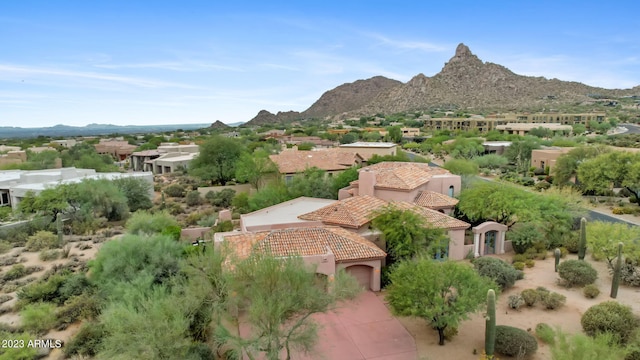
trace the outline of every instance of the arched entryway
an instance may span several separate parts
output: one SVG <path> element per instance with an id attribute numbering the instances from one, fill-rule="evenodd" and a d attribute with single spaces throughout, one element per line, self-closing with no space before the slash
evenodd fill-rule
<path id="1" fill-rule="evenodd" d="M 485 222 L 471 229 L 474 235 L 474 256 L 478 257 L 482 255 L 497 254 L 503 254 L 504 252 L 505 234 L 508 229 L 507 225 L 500 224 L 496 222 Z"/>

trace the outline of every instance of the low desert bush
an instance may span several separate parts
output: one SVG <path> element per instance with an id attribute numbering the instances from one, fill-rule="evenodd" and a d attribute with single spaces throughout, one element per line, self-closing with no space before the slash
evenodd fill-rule
<path id="1" fill-rule="evenodd" d="M 63 306 L 58 309 L 56 313 L 56 324 L 60 327 L 64 327 L 81 319 L 95 319 L 100 313 L 100 303 L 98 297 L 91 294 L 84 293 L 78 296 L 73 296 L 66 301 Z"/>
<path id="2" fill-rule="evenodd" d="M 0 304 L 4 303 L 5 302 L 9 301 L 13 299 L 13 296 L 4 294 L 6 295 L 0 295 Z"/>
<path id="3" fill-rule="evenodd" d="M 586 285 L 583 289 L 583 293 L 585 297 L 591 299 L 595 298 L 600 294 L 600 290 L 599 289 L 595 284 L 588 284 L 590 285 Z"/>
<path id="4" fill-rule="evenodd" d="M 42 335 L 54 327 L 56 323 L 55 310 L 55 304 L 47 303 L 39 302 L 41 303 L 36 303 L 25 306 L 20 313 L 23 328 L 29 332 L 36 335 Z"/>
<path id="5" fill-rule="evenodd" d="M 615 301 L 606 301 L 591 307 L 584 313 L 581 319 L 581 324 L 583 329 L 586 334 L 593 337 L 599 334 L 607 332 L 611 333 L 623 344 L 629 340 L 634 331 L 638 329 L 639 321 L 633 313 L 630 307 L 619 303 Z"/>
<path id="6" fill-rule="evenodd" d="M 555 332 L 553 328 L 549 325 L 545 323 L 538 323 L 535 328 L 535 333 L 538 338 L 545 343 L 551 345 L 553 345 L 555 341 Z"/>
<path id="7" fill-rule="evenodd" d="M 6 281 L 9 281 L 17 279 L 27 275 L 28 274 L 27 269 L 23 264 L 17 264 L 12 266 L 9 270 L 2 275 L 2 279 Z"/>
<path id="8" fill-rule="evenodd" d="M 564 243 L 564 248 L 566 248 L 569 253 L 574 253 L 572 254 L 578 253 L 579 249 L 579 236 L 574 234 L 574 235 L 566 237 Z"/>
<path id="9" fill-rule="evenodd" d="M 473 265 L 480 275 L 493 279 L 502 289 L 505 289 L 513 286 L 519 277 L 521 272 L 517 270 L 509 264 L 497 258 L 487 257 L 479 257 L 472 261 Z"/>
<path id="10" fill-rule="evenodd" d="M 126 230 L 132 234 L 155 234 L 160 233 L 165 229 L 171 226 L 178 226 L 178 222 L 173 216 L 166 212 L 157 212 L 152 214 L 145 211 L 136 211 L 126 223 Z"/>
<path id="11" fill-rule="evenodd" d="M 560 277 L 564 281 L 567 286 L 583 286 L 594 283 L 596 280 L 598 275 L 596 270 L 588 262 L 580 260 L 567 260 L 560 263 L 558 267 L 558 273 Z"/>
<path id="12" fill-rule="evenodd" d="M 516 262 L 512 264 L 514 269 L 522 271 L 525 267 L 525 263 L 523 262 Z"/>
<path id="13" fill-rule="evenodd" d="M 35 252 L 36 251 L 44 250 L 53 248 L 57 247 L 57 236 L 51 232 L 47 231 L 38 231 L 33 235 L 28 238 L 26 245 L 26 250 Z"/>
<path id="14" fill-rule="evenodd" d="M 50 261 L 55 260 L 59 258 L 61 254 L 60 251 L 56 250 L 42 250 L 39 255 L 39 259 L 42 261 Z"/>
<path id="15" fill-rule="evenodd" d="M 640 269 L 635 261 L 626 261 L 622 263 L 620 274 L 620 279 L 622 283 L 629 286 L 640 287 Z M 613 273 L 613 269 L 609 270 Z"/>
<path id="16" fill-rule="evenodd" d="M 78 332 L 69 342 L 65 343 L 64 349 L 64 353 L 68 358 L 74 355 L 78 355 L 91 357 L 95 356 L 98 352 L 103 339 L 105 338 L 106 334 L 104 327 L 101 323 L 85 322 L 80 328 Z"/>
<path id="17" fill-rule="evenodd" d="M 173 197 L 183 197 L 185 192 L 185 187 L 179 184 L 173 184 L 168 186 L 164 189 L 164 193 L 168 196 Z"/>
<path id="18" fill-rule="evenodd" d="M 525 264 L 527 268 L 531 268 L 535 266 L 535 261 L 531 259 L 529 259 L 525 261 Z"/>
<path id="19" fill-rule="evenodd" d="M 512 309 L 518 310 L 521 306 L 525 303 L 521 295 L 515 294 L 514 295 L 510 295 L 508 298 L 508 306 Z"/>
<path id="20" fill-rule="evenodd" d="M 500 354 L 513 357 L 526 357 L 530 356 L 537 351 L 537 341 L 534 336 L 533 336 L 524 330 L 510 326 L 498 325 L 496 328 L 496 332 L 495 351 Z"/>
<path id="21" fill-rule="evenodd" d="M 3 254 L 9 251 L 13 248 L 13 245 L 7 241 L 1 240 L 0 241 L 0 254 Z"/>
<path id="22" fill-rule="evenodd" d="M 526 254 L 515 254 L 512 258 L 512 264 L 514 264 L 518 262 L 522 262 L 523 263 L 528 259 Z"/>
<path id="23" fill-rule="evenodd" d="M 193 191 L 188 192 L 185 199 L 188 206 L 196 206 L 201 204 L 202 202 L 202 198 L 200 194 L 197 190 L 193 190 Z"/>
<path id="24" fill-rule="evenodd" d="M 554 310 L 562 306 L 566 303 L 566 298 L 564 295 L 554 292 L 550 292 L 545 294 L 540 297 L 540 301 L 547 310 Z"/>
<path id="25" fill-rule="evenodd" d="M 526 306 L 531 307 L 535 305 L 539 298 L 539 294 L 538 293 L 535 289 L 526 289 L 521 292 L 521 296 Z"/>

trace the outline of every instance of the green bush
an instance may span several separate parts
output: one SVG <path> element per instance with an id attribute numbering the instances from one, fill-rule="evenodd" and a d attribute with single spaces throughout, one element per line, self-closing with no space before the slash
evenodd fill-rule
<path id="1" fill-rule="evenodd" d="M 598 276 L 597 271 L 588 262 L 579 260 L 572 260 L 574 259 L 561 262 L 558 267 L 558 273 L 561 279 L 563 279 L 567 286 L 583 286 L 594 283 Z"/>
<path id="2" fill-rule="evenodd" d="M 479 257 L 472 261 L 473 265 L 480 275 L 488 277 L 492 279 L 503 289 L 505 289 L 513 286 L 521 273 L 509 264 L 497 258 L 489 257 Z"/>
<path id="3" fill-rule="evenodd" d="M 537 351 L 538 344 L 534 336 L 533 336 L 524 330 L 509 326 L 500 325 L 496 326 L 495 351 L 500 354 L 514 357 L 519 356 L 523 356 L 525 357 L 530 356 Z"/>
<path id="4" fill-rule="evenodd" d="M 2 240 L 0 240 L 0 254 L 3 254 L 9 251 L 13 248 L 13 246 L 10 242 Z"/>
<path id="5" fill-rule="evenodd" d="M 183 197 L 185 192 L 185 187 L 179 184 L 173 184 L 168 186 L 164 189 L 164 193 L 168 196 L 173 197 Z"/>
<path id="6" fill-rule="evenodd" d="M 526 267 L 531 268 L 535 266 L 535 261 L 531 259 L 529 259 L 525 261 L 525 263 Z"/>
<path id="7" fill-rule="evenodd" d="M 540 301 L 546 309 L 551 310 L 557 309 L 562 306 L 566 303 L 566 298 L 564 295 L 554 292 L 550 292 L 542 295 L 541 294 Z"/>
<path id="8" fill-rule="evenodd" d="M 57 241 L 58 243 L 57 236 L 51 232 L 47 231 L 38 231 L 33 235 L 28 238 L 26 245 L 26 251 L 34 251 L 32 252 L 54 248 L 58 246 Z"/>
<path id="9" fill-rule="evenodd" d="M 633 333 L 639 327 L 639 321 L 633 313 L 631 307 L 619 303 L 615 301 L 606 301 L 591 307 L 584 313 L 581 319 L 581 324 L 583 329 L 586 334 L 592 337 L 602 333 L 609 332 L 613 334 L 623 344 L 627 342 Z"/>
<path id="10" fill-rule="evenodd" d="M 177 241 L 179 241 L 181 237 L 181 232 L 182 230 L 180 226 L 175 225 L 171 225 L 169 226 L 168 226 L 162 230 L 161 234 L 164 235 L 168 236 Z"/>
<path id="11" fill-rule="evenodd" d="M 42 250 L 39 255 L 39 259 L 43 261 L 50 261 L 55 260 L 59 258 L 61 254 L 60 251 L 56 250 Z"/>
<path id="12" fill-rule="evenodd" d="M 516 262 L 512 264 L 515 269 L 518 270 L 523 270 L 525 267 L 525 263 L 523 262 Z"/>
<path id="13" fill-rule="evenodd" d="M 67 278 L 68 280 L 70 273 L 54 274 L 48 278 L 23 287 L 19 289 L 17 294 L 21 304 L 27 304 L 39 302 L 53 302 L 57 304 L 62 304 L 67 299 L 61 295 L 59 291 Z"/>
<path id="14" fill-rule="evenodd" d="M 224 208 L 229 208 L 234 200 L 234 197 L 236 197 L 236 191 L 232 189 L 224 189 L 219 192 L 210 191 L 205 194 L 205 198 L 211 205 L 218 206 Z M 242 197 L 246 196 L 248 201 L 248 194 L 244 193 L 240 193 L 238 196 Z M 246 194 L 242 196 L 240 196 L 241 194 Z"/>
<path id="15" fill-rule="evenodd" d="M 512 227 L 512 229 L 509 233 L 510 238 L 514 250 L 517 254 L 521 254 L 525 253 L 528 249 L 533 247 L 535 243 L 539 242 L 543 240 L 543 235 L 536 224 L 530 223 L 519 223 Z"/>
<path id="16" fill-rule="evenodd" d="M 585 297 L 591 299 L 595 298 L 600 294 L 600 290 L 599 289 L 595 284 L 588 284 L 590 285 L 586 285 L 583 289 L 583 293 Z"/>
<path id="17" fill-rule="evenodd" d="M 0 330 L 0 339 L 12 342 L 15 341 L 21 341 L 26 345 L 22 347 L 0 347 L 0 359 L 5 360 L 31 360 L 37 358 L 38 349 L 34 347 L 27 347 L 29 340 L 33 340 L 33 335 L 26 333 L 18 334 L 12 333 L 5 331 Z"/>
<path id="18" fill-rule="evenodd" d="M 545 323 L 538 323 L 535 328 L 535 332 L 537 337 L 546 344 L 553 345 L 555 341 L 555 332 L 553 328 L 549 325 Z"/>
<path id="19" fill-rule="evenodd" d="M 171 215 L 164 211 L 151 214 L 151 213 L 144 211 L 138 211 L 132 215 L 126 224 L 126 228 L 129 233 L 138 235 L 143 234 L 148 234 L 148 235 L 160 233 L 167 228 L 173 226 L 178 226 L 177 220 Z"/>
<path id="20" fill-rule="evenodd" d="M 524 303 L 524 301 L 521 295 L 515 294 L 514 295 L 510 295 L 508 298 L 508 306 L 512 309 L 518 310 Z"/>
<path id="21" fill-rule="evenodd" d="M 512 258 L 512 264 L 514 264 L 518 262 L 524 263 L 528 258 L 525 254 L 515 254 Z"/>
<path id="22" fill-rule="evenodd" d="M 93 357 L 98 353 L 101 344 L 106 335 L 104 327 L 101 323 L 87 322 L 88 323 L 83 323 L 78 332 L 69 342 L 67 342 L 63 348 L 64 354 L 68 357 L 75 355 L 79 355 Z"/>
<path id="23" fill-rule="evenodd" d="M 534 289 L 526 289 L 521 292 L 521 297 L 522 297 L 524 301 L 526 306 L 531 307 L 535 305 L 539 298 L 539 292 Z"/>
<path id="24" fill-rule="evenodd" d="M 23 328 L 29 332 L 36 335 L 42 335 L 52 328 L 56 325 L 55 305 L 51 303 L 44 303 L 42 302 L 26 305 L 20 313 Z"/>
<path id="25" fill-rule="evenodd" d="M 214 232 L 225 232 L 232 231 L 233 229 L 233 225 L 232 221 L 226 220 L 228 221 L 223 221 L 218 223 L 213 229 Z"/>
<path id="26" fill-rule="evenodd" d="M 2 277 L 5 281 L 8 281 L 15 280 L 24 276 L 28 274 L 26 267 L 22 264 L 16 264 L 11 267 Z"/>
<path id="27" fill-rule="evenodd" d="M 202 198 L 200 194 L 197 190 L 193 190 L 193 191 L 188 192 L 186 196 L 186 204 L 189 206 L 196 206 L 201 204 L 202 202 Z"/>
<path id="28" fill-rule="evenodd" d="M 561 253 L 561 258 L 565 258 L 568 254 L 569 252 L 567 248 L 565 247 L 560 247 L 559 249 Z"/>
<path id="29" fill-rule="evenodd" d="M 93 294 L 85 294 L 87 293 L 81 295 L 72 297 L 67 300 L 62 307 L 59 308 L 56 313 L 56 322 L 58 326 L 65 326 L 73 323 L 81 319 L 95 319 L 100 313 L 100 303 L 98 297 Z"/>
<path id="30" fill-rule="evenodd" d="M 576 234 L 572 234 L 571 236 L 567 236 L 565 239 L 564 246 L 567 250 L 570 253 L 577 254 L 579 250 L 579 236 Z"/>

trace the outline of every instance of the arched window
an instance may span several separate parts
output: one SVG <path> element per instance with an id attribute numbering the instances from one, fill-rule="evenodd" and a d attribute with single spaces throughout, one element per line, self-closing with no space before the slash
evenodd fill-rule
<path id="1" fill-rule="evenodd" d="M 454 195 L 454 187 L 452 184 L 450 187 L 449 185 L 448 195 L 451 197 L 455 196 Z"/>

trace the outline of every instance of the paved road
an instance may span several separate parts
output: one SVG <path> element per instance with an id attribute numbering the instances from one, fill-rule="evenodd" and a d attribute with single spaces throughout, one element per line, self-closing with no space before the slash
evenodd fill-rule
<path id="1" fill-rule="evenodd" d="M 635 125 L 631 124 L 621 124 L 620 127 L 623 127 L 627 129 L 627 131 L 622 134 L 636 134 L 640 133 L 640 126 Z"/>
<path id="2" fill-rule="evenodd" d="M 607 222 L 616 223 L 622 223 L 627 224 L 631 226 L 640 226 L 638 223 L 633 223 L 629 221 L 622 219 L 603 213 L 591 210 L 588 211 L 588 216 L 590 220 Z"/>

